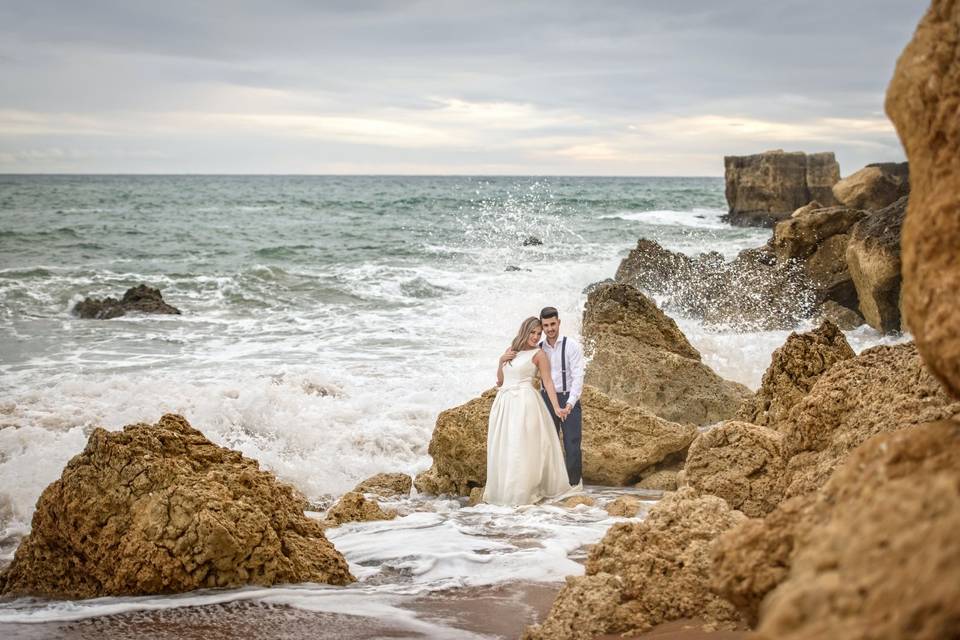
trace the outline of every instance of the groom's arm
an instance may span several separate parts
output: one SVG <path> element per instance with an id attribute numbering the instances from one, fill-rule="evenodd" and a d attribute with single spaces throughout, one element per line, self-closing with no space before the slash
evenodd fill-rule
<path id="1" fill-rule="evenodd" d="M 582 348 L 578 342 L 572 342 L 568 341 L 568 348 L 567 352 L 569 371 L 572 375 L 572 379 L 570 389 L 570 394 L 567 402 L 568 406 L 572 407 L 576 405 L 582 394 L 584 382 L 585 368 L 585 363 Z"/>

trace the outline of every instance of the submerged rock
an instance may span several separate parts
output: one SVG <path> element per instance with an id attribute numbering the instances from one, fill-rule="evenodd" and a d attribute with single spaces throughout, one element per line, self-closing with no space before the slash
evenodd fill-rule
<path id="1" fill-rule="evenodd" d="M 651 509 L 643 521 L 613 525 L 601 541 L 591 549 L 584 577 L 568 577 L 544 622 L 528 628 L 523 635 L 524 640 L 590 640 L 602 634 L 639 633 L 663 622 L 684 618 L 698 617 L 716 626 L 732 626 L 742 620 L 735 607 L 708 591 L 707 579 L 711 560 L 709 549 L 714 538 L 745 520 L 743 514 L 733 510 L 721 499 L 714 496 L 697 497 L 692 489 L 685 488 L 666 497 Z"/>
<path id="2" fill-rule="evenodd" d="M 845 206 L 857 209 L 879 210 L 908 195 L 910 188 L 908 163 L 879 163 L 869 164 L 862 169 L 836 183 L 833 187 L 832 192 L 837 202 Z"/>
<path id="3" fill-rule="evenodd" d="M 619 496 L 608 504 L 604 508 L 610 516 L 621 517 L 631 518 L 637 516 L 642 506 L 640 499 L 634 496 Z"/>
<path id="4" fill-rule="evenodd" d="M 178 309 L 164 302 L 160 290 L 141 284 L 126 291 L 120 300 L 110 297 L 103 299 L 87 298 L 74 306 L 71 312 L 78 317 L 88 319 L 108 319 L 122 316 L 130 312 L 162 314 L 181 314 Z"/>
<path id="5" fill-rule="evenodd" d="M 403 473 L 380 473 L 364 480 L 357 485 L 353 490 L 353 492 L 374 494 L 383 497 L 405 497 L 410 494 L 412 486 L 412 477 Z"/>
<path id="6" fill-rule="evenodd" d="M 330 508 L 325 517 L 325 522 L 327 526 L 335 527 L 348 522 L 361 522 L 394 519 L 398 513 L 394 510 L 383 510 L 376 500 L 368 499 L 360 492 L 353 491 L 345 494 Z"/>
<path id="7" fill-rule="evenodd" d="M 118 432 L 94 429 L 84 450 L 68 462 L 60 478 L 46 488 L 38 500 L 30 534 L 22 541 L 8 570 L 0 580 L 0 591 L 5 594 L 66 598 L 172 593 L 204 588 L 306 582 L 342 585 L 354 581 L 344 558 L 324 536 L 322 525 L 304 515 L 308 501 L 240 453 L 214 445 L 182 417 L 168 414 L 154 424 L 133 424 Z"/>
<path id="8" fill-rule="evenodd" d="M 599 284 L 588 296 L 581 327 L 587 353 L 591 358 L 584 380 L 610 396 L 634 406 L 640 406 L 669 421 L 699 425 L 710 424 L 732 417 L 741 403 L 752 394 L 742 385 L 721 378 L 701 361 L 699 352 L 692 346 L 674 322 L 636 288 L 626 283 Z"/>
<path id="9" fill-rule="evenodd" d="M 539 238 L 535 236 L 529 236 L 522 241 L 522 246 L 538 246 L 543 245 L 543 241 Z"/>
<path id="10" fill-rule="evenodd" d="M 957 302 L 957 293 L 960 289 L 960 212 L 960 119 L 957 115 L 957 106 L 960 101 L 960 59 L 957 55 L 957 43 L 960 39 L 960 4 L 952 0 L 933 0 L 910 42 L 900 57 L 886 96 L 886 111 L 896 128 L 910 164 L 911 195 L 902 234 L 903 311 L 921 354 L 935 376 L 942 380 L 953 397 L 960 398 L 960 306 Z"/>

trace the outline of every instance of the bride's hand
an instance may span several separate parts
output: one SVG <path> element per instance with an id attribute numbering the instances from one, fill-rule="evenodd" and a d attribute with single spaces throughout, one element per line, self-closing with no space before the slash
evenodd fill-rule
<path id="1" fill-rule="evenodd" d="M 499 362 L 501 366 L 508 362 L 512 361 L 516 356 L 516 352 L 509 349 L 500 357 Z"/>

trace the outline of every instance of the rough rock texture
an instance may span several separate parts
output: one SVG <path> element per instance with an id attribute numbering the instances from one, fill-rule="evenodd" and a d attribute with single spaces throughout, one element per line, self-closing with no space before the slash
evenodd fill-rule
<path id="1" fill-rule="evenodd" d="M 910 163 L 911 196 L 902 234 L 903 311 L 920 352 L 933 373 L 942 380 L 954 397 L 960 398 L 960 308 L 956 297 L 960 287 L 960 186 L 960 118 L 956 115 L 960 100 L 960 4 L 954 0 L 934 0 L 900 58 L 887 92 L 886 111 L 896 127 Z"/>
<path id="2" fill-rule="evenodd" d="M 335 527 L 348 522 L 359 522 L 394 519 L 397 514 L 395 510 L 384 511 L 376 500 L 368 499 L 361 493 L 354 491 L 345 494 L 329 509 L 325 517 L 326 526 Z"/>
<path id="3" fill-rule="evenodd" d="M 947 396 L 938 380 L 931 375 L 921 360 L 913 343 L 893 346 L 880 346 L 865 350 L 858 356 L 835 363 L 815 383 L 808 393 L 795 404 L 780 429 L 784 434 L 784 451 L 788 460 L 785 478 L 785 496 L 789 497 L 810 492 L 822 486 L 850 451 L 875 434 L 908 425 L 950 418 L 960 414 L 960 403 Z"/>
<path id="4" fill-rule="evenodd" d="M 782 149 L 749 156 L 728 156 L 724 158 L 726 187 L 726 197 L 729 207 L 728 220 L 733 224 L 767 226 L 778 220 L 789 217 L 795 210 L 815 199 L 829 206 L 834 203 L 832 188 L 839 179 L 839 167 L 833 153 L 820 153 L 808 155 L 801 152 L 784 153 Z"/>
<path id="5" fill-rule="evenodd" d="M 141 284 L 126 291 L 120 300 L 110 297 L 104 299 L 86 298 L 72 308 L 72 313 L 80 318 L 95 319 L 107 319 L 122 316 L 129 312 L 151 313 L 158 314 L 181 314 L 178 309 L 164 302 L 160 290 Z"/>
<path id="6" fill-rule="evenodd" d="M 696 427 L 671 422 L 658 417 L 643 407 L 633 407 L 609 397 L 586 384 L 581 400 L 583 415 L 583 477 L 586 482 L 608 485 L 631 485 L 642 477 L 644 471 L 675 455 L 683 455 L 697 434 Z M 442 412 L 438 418 L 428 451 L 433 458 L 433 465 L 429 470 L 417 476 L 415 481 L 418 491 L 431 494 L 451 494 L 468 496 L 473 488 L 483 486 L 486 481 L 486 441 L 489 413 L 496 390 L 489 390 L 480 397 L 458 407 Z"/>
<path id="7" fill-rule="evenodd" d="M 860 311 L 868 324 L 879 331 L 888 332 L 900 330 L 901 251 L 900 246 L 901 229 L 908 205 L 908 198 L 904 197 L 860 221 L 851 229 L 850 240 L 846 248 L 846 260 L 851 276 L 856 288 Z"/>
<path id="8" fill-rule="evenodd" d="M 664 469 L 656 471 L 648 475 L 644 475 L 640 481 L 636 484 L 636 488 L 655 491 L 675 491 L 678 486 L 678 475 L 679 471 L 675 470 Z"/>
<path id="9" fill-rule="evenodd" d="M 590 507 L 595 506 L 596 502 L 594 498 L 584 495 L 574 495 L 561 500 L 558 504 L 563 507 L 572 509 L 582 505 Z"/>
<path id="10" fill-rule="evenodd" d="M 776 224 L 771 245 L 774 253 L 779 261 L 812 256 L 824 241 L 837 234 L 846 234 L 855 223 L 868 215 L 865 211 L 842 207 L 830 207 L 808 212 L 803 215 L 789 218 Z"/>
<path id="11" fill-rule="evenodd" d="M 686 488 L 668 495 L 650 510 L 643 521 L 617 524 L 611 527 L 601 542 L 592 548 L 587 562 L 585 576 L 568 578 L 544 623 L 527 628 L 523 636 L 527 640 L 551 639 L 590 640 L 603 633 L 641 632 L 661 622 L 690 617 L 699 617 L 710 623 L 729 626 L 740 621 L 740 617 L 731 605 L 708 591 L 707 584 L 710 561 L 709 546 L 716 537 L 743 521 L 745 517 L 715 496 L 697 497 L 692 489 Z"/>
<path id="12" fill-rule="evenodd" d="M 832 191 L 837 202 L 845 206 L 857 209 L 876 210 L 884 208 L 902 197 L 909 195 L 909 163 L 880 163 L 870 164 L 853 174 L 841 180 L 834 185 Z"/>
<path id="13" fill-rule="evenodd" d="M 617 517 L 624 517 L 631 518 L 637 516 L 641 507 L 641 503 L 640 499 L 634 496 L 625 496 L 618 497 L 605 506 L 605 509 L 609 515 Z"/>
<path id="14" fill-rule="evenodd" d="M 0 581 L 3 594 L 27 594 L 57 598 L 87 598 L 96 596 L 171 593 L 209 587 L 235 587 L 247 584 L 314 582 L 342 585 L 354 581 L 346 561 L 326 539 L 321 524 L 304 516 L 307 500 L 240 453 L 214 445 L 182 417 L 167 414 L 154 425 L 144 424 L 129 425 L 119 432 L 94 429 L 83 452 L 71 459 L 59 479 L 45 489 L 37 504 L 30 534 L 23 540 L 10 567 Z"/>
<path id="15" fill-rule="evenodd" d="M 960 423 L 938 421 L 878 435 L 859 447 L 816 496 L 792 534 L 793 548 L 786 562 L 783 579 L 761 604 L 758 631 L 761 638 L 784 640 L 824 637 L 859 639 L 891 638 L 934 639 L 960 637 L 960 540 L 955 533 L 960 529 Z M 792 537 L 778 532 L 774 537 Z"/>
<path id="16" fill-rule="evenodd" d="M 773 429 L 743 422 L 729 421 L 700 435 L 689 448 L 684 472 L 687 484 L 701 493 L 714 495 L 724 499 L 733 508 L 741 511 L 748 516 L 755 517 L 768 513 L 780 502 L 785 464 L 782 446 L 783 435 Z"/>
<path id="17" fill-rule="evenodd" d="M 700 354 L 690 344 L 674 322 L 634 286 L 618 283 L 605 283 L 594 288 L 588 296 L 581 329 L 587 352 L 591 358 L 585 380 L 611 396 L 634 406 L 645 406 L 657 415 L 670 421 L 700 425 L 710 424 L 733 416 L 740 403 L 751 395 L 744 385 L 724 380 L 700 361 Z"/>
<path id="18" fill-rule="evenodd" d="M 863 318 L 857 311 L 843 306 L 831 300 L 827 300 L 821 306 L 819 310 L 819 318 L 821 322 L 828 321 L 833 323 L 841 330 L 848 331 L 863 325 L 865 323 Z"/>
<path id="19" fill-rule="evenodd" d="M 784 344 L 773 352 L 770 364 L 764 374 L 761 386 L 751 401 L 744 403 L 737 415 L 738 419 L 760 425 L 774 426 L 786 420 L 792 407 L 807 394 L 821 375 L 837 362 L 854 357 L 854 352 L 837 326 L 827 320 L 815 330 L 803 333 L 791 333 Z"/>
<path id="20" fill-rule="evenodd" d="M 818 210 L 825 208 L 823 204 L 815 200 L 814 200 L 795 210 L 791 215 L 791 217 L 800 217 L 807 214 L 812 212 Z"/>
<path id="21" fill-rule="evenodd" d="M 412 486 L 412 479 L 409 475 L 402 473 L 379 473 L 359 483 L 352 491 L 362 493 L 369 493 L 388 498 L 391 497 L 405 497 L 410 494 Z"/>

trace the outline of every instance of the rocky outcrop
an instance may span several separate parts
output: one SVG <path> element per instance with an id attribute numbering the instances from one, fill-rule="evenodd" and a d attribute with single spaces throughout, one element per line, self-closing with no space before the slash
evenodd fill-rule
<path id="1" fill-rule="evenodd" d="M 960 40 L 960 5 L 954 0 L 934 0 L 900 58 L 887 93 L 886 110 L 897 130 L 910 164 L 911 195 L 902 234 L 903 311 L 918 348 L 934 375 L 941 379 L 954 397 L 960 398 L 960 308 L 955 293 L 960 291 L 960 262 L 957 258 L 960 241 L 960 120 L 957 116 L 957 105 L 960 100 L 960 58 L 957 54 Z"/>
<path id="2" fill-rule="evenodd" d="M 689 448 L 684 471 L 688 485 L 703 494 L 714 495 L 724 499 L 733 508 L 741 511 L 748 516 L 755 517 L 768 513 L 780 502 L 785 464 L 782 445 L 783 434 L 769 428 L 742 422 L 729 421 L 700 435 Z"/>
<path id="3" fill-rule="evenodd" d="M 750 226 L 768 226 L 779 220 L 789 217 L 796 210 L 814 199 L 828 206 L 834 204 L 833 187 L 839 179 L 839 167 L 833 153 L 820 153 L 808 155 L 801 152 L 784 153 L 782 149 L 749 156 L 728 156 L 724 158 L 725 167 L 726 197 L 729 207 L 728 219 L 732 224 Z"/>
<path id="4" fill-rule="evenodd" d="M 59 479 L 46 488 L 37 502 L 30 534 L 21 542 L 12 563 L 0 581 L 3 594 L 67 598 L 183 592 L 199 588 L 310 582 L 344 585 L 354 580 L 342 555 L 325 538 L 321 524 L 303 515 L 308 501 L 240 453 L 214 445 L 178 415 L 165 415 L 155 424 L 133 424 L 118 432 L 94 429 L 84 450 L 68 463 Z"/>
<path id="5" fill-rule="evenodd" d="M 582 395 L 583 431 L 582 447 L 584 480 L 590 483 L 625 486 L 635 483 L 662 461 L 676 455 L 683 455 L 698 433 L 692 425 L 674 423 L 658 417 L 642 407 L 633 407 L 609 397 L 587 384 Z M 434 495 L 447 494 L 469 496 L 474 488 L 484 486 L 486 481 L 486 442 L 489 413 L 497 390 L 492 389 L 468 403 L 442 412 L 438 418 L 428 450 L 433 459 L 431 469 L 416 476 L 415 484 L 418 491 Z"/>
<path id="6" fill-rule="evenodd" d="M 791 333 L 784 344 L 773 352 L 770 364 L 764 374 L 761 386 L 751 401 L 744 404 L 738 412 L 738 419 L 760 425 L 774 426 L 785 421 L 794 405 L 808 393 L 818 379 L 836 363 L 854 357 L 854 352 L 837 326 L 830 322 L 824 322 L 818 329 L 803 333 Z"/>
<path id="7" fill-rule="evenodd" d="M 605 509 L 609 515 L 616 517 L 622 517 L 631 518 L 637 516 L 642 506 L 640 499 L 634 496 L 625 495 L 618 497 L 606 505 Z"/>
<path id="8" fill-rule="evenodd" d="M 790 640 L 815 637 L 872 638 L 948 638 L 960 633 L 960 543 L 954 533 L 960 525 L 960 423 L 936 422 L 902 428 L 878 435 L 861 445 L 818 492 L 786 502 L 765 518 L 748 521 L 722 534 L 713 547 L 713 588 L 744 611 L 748 618 L 758 621 L 758 637 Z"/>
<path id="9" fill-rule="evenodd" d="M 900 246 L 901 229 L 909 200 L 905 197 L 861 220 L 851 229 L 850 240 L 846 248 L 846 261 L 856 288 L 860 311 L 868 324 L 879 331 L 888 332 L 900 330 L 901 251 Z"/>
<path id="10" fill-rule="evenodd" d="M 902 197 L 909 195 L 909 164 L 905 163 L 880 163 L 870 164 L 853 174 L 841 180 L 834 185 L 832 190 L 835 200 L 840 204 L 855 209 L 878 210 L 888 206 Z"/>
<path id="11" fill-rule="evenodd" d="M 178 309 L 164 302 L 160 290 L 141 284 L 126 291 L 120 300 L 110 297 L 103 299 L 87 298 L 75 305 L 71 311 L 75 315 L 81 318 L 92 319 L 108 319 L 118 317 L 132 312 L 160 314 L 181 314 Z"/>
<path id="12" fill-rule="evenodd" d="M 611 527 L 600 543 L 592 547 L 586 566 L 586 576 L 568 577 L 544 623 L 526 629 L 522 637 L 527 640 L 553 639 L 590 640 L 602 634 L 638 633 L 662 622 L 683 618 L 698 617 L 717 626 L 731 626 L 741 620 L 734 607 L 708 590 L 707 580 L 711 559 L 709 550 L 711 542 L 722 533 L 738 525 L 745 517 L 715 496 L 696 496 L 692 489 L 686 488 L 668 495 L 650 510 L 643 521 L 617 524 Z"/>
<path id="13" fill-rule="evenodd" d="M 395 518 L 398 513 L 394 510 L 384 511 L 375 500 L 366 498 L 362 493 L 354 491 L 345 494 L 329 509 L 325 517 L 325 525 L 335 527 L 348 522 L 361 522 L 381 520 L 390 520 Z"/>
<path id="14" fill-rule="evenodd" d="M 678 479 L 679 471 L 670 469 L 662 469 L 643 476 L 641 480 L 635 486 L 639 489 L 654 491 L 675 491 L 678 487 L 679 482 Z"/>
<path id="15" fill-rule="evenodd" d="M 852 330 L 865 324 L 864 320 L 858 312 L 852 309 L 843 306 L 831 300 L 827 300 L 820 306 L 818 314 L 820 322 L 828 321 L 834 324 L 840 329 L 846 331 Z"/>
<path id="16" fill-rule="evenodd" d="M 374 494 L 384 498 L 405 497 L 410 494 L 412 486 L 412 479 L 409 475 L 402 473 L 379 473 L 359 483 L 352 491 L 364 494 Z"/>
<path id="17" fill-rule="evenodd" d="M 619 283 L 606 283 L 597 286 L 588 295 L 582 325 L 582 330 L 586 351 L 591 358 L 584 380 L 610 396 L 634 406 L 646 407 L 655 414 L 669 421 L 702 425 L 714 423 L 732 417 L 741 403 L 751 394 L 743 385 L 724 380 L 700 361 L 700 355 L 687 340 L 674 321 L 665 314 L 648 298 L 633 286 Z"/>
<path id="18" fill-rule="evenodd" d="M 784 451 L 788 461 L 784 482 L 785 498 L 808 493 L 821 487 L 851 451 L 873 435 L 909 425 L 951 418 L 960 415 L 960 403 L 947 396 L 942 386 L 923 364 L 913 343 L 893 346 L 881 346 L 868 349 L 855 357 L 836 362 L 816 381 L 808 393 L 795 404 L 779 428 L 784 434 Z"/>

